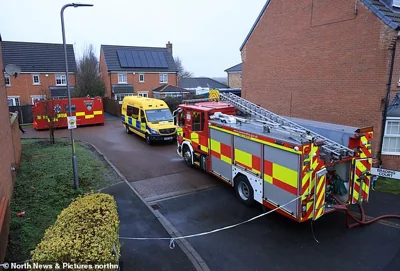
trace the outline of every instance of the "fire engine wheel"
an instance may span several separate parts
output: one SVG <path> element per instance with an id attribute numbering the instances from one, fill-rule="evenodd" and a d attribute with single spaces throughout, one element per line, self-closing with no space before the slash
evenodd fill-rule
<path id="1" fill-rule="evenodd" d="M 236 193 L 241 202 L 249 206 L 253 204 L 254 202 L 254 193 L 252 188 L 248 180 L 245 176 L 241 175 L 235 178 L 235 187 Z"/>
<path id="2" fill-rule="evenodd" d="M 125 125 L 126 132 L 127 134 L 131 134 L 131 132 L 128 125 Z"/>
<path id="3" fill-rule="evenodd" d="M 191 167 L 193 166 L 192 161 L 192 154 L 189 148 L 185 145 L 183 148 L 183 157 L 186 164 Z"/>

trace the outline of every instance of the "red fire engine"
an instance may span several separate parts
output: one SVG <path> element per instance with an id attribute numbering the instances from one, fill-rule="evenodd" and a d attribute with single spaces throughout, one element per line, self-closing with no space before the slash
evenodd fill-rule
<path id="1" fill-rule="evenodd" d="M 53 120 L 54 128 L 61 128 L 68 127 L 67 118 L 69 115 L 68 99 L 51 99 L 53 100 L 39 101 L 35 102 L 32 109 L 33 119 L 33 127 L 37 130 L 49 129 L 49 123 Z M 76 116 L 77 122 L 77 126 L 100 124 L 104 124 L 104 116 L 102 98 L 98 97 L 92 98 L 87 97 L 85 98 L 71 98 L 71 102 L 72 116 Z"/>
<path id="2" fill-rule="evenodd" d="M 177 152 L 189 166 L 199 168 L 216 176 L 234 188 L 239 199 L 247 205 L 257 202 L 272 209 L 282 206 L 277 212 L 299 222 L 303 222 L 311 219 L 315 220 L 326 214 L 337 210 L 339 206 L 367 202 L 369 197 L 372 158 L 371 151 L 371 141 L 373 137 L 373 129 L 369 127 L 363 129 L 305 120 L 284 118 L 233 94 L 224 94 L 212 91 L 209 96 L 214 96 L 218 101 L 209 101 L 190 100 L 181 105 L 174 113 L 178 131 Z"/>

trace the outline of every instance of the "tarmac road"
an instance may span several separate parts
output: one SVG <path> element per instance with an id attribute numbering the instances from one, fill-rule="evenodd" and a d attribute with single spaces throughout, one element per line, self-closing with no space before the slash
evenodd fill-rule
<path id="1" fill-rule="evenodd" d="M 200 255 L 211 270 L 378 270 L 393 271 L 400 270 L 400 229 L 379 224 L 347 230 L 344 226 L 344 214 L 335 213 L 324 216 L 313 224 L 315 236 L 319 243 L 314 240 L 310 223 L 298 224 L 278 214 L 272 214 L 236 228 L 206 236 L 187 239 Z M 77 139 L 85 140 L 95 145 L 121 172 L 147 201 L 160 207 L 160 211 L 179 232 L 184 235 L 206 231 L 240 222 L 261 213 L 260 208 L 251 208 L 243 206 L 235 197 L 233 190 L 212 176 L 186 166 L 176 153 L 176 144 L 158 144 L 154 146 L 148 146 L 143 139 L 137 136 L 126 134 L 119 120 L 108 115 L 105 126 L 79 128 L 75 131 Z M 29 129 L 25 137 L 38 137 L 47 136 L 46 132 L 38 133 Z M 400 198 L 393 196 L 390 200 L 394 203 L 390 206 L 398 206 Z M 56 136 L 69 136 L 68 130 L 59 130 Z M 150 266 L 140 270 L 155 270 L 155 266 Z M 382 211 L 382 208 L 376 207 L 369 209 Z M 400 213 L 397 208 L 389 211 Z M 125 227 L 125 234 L 129 234 Z"/>

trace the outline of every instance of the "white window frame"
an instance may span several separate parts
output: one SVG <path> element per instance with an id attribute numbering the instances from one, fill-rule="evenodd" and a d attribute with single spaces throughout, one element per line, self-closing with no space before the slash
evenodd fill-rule
<path id="1" fill-rule="evenodd" d="M 13 100 L 13 105 L 11 106 L 20 106 L 21 104 L 20 96 L 7 96 L 7 101 L 12 100 Z M 16 102 L 18 99 L 18 105 Z"/>
<path id="2" fill-rule="evenodd" d="M 66 75 L 64 74 L 56 74 L 55 76 L 55 80 L 56 86 L 66 86 Z M 56 82 L 58 81 L 56 80 L 60 80 L 61 83 L 60 84 Z"/>
<path id="3" fill-rule="evenodd" d="M 46 95 L 31 95 L 31 97 L 32 105 L 33 105 L 35 100 L 44 100 L 46 99 Z"/>
<path id="4" fill-rule="evenodd" d="M 139 97 L 149 97 L 149 92 L 147 91 L 139 91 L 138 94 Z"/>
<path id="5" fill-rule="evenodd" d="M 160 83 L 168 83 L 168 73 L 160 73 L 159 75 Z"/>
<path id="6" fill-rule="evenodd" d="M 388 134 L 388 123 L 391 122 L 397 122 L 400 126 L 400 118 L 389 118 L 386 120 L 385 129 L 384 137 L 383 139 L 385 143 L 385 139 L 390 138 L 398 138 L 399 141 L 400 139 L 400 127 L 399 130 L 399 134 Z M 400 152 L 398 152 L 384 151 L 383 148 L 384 145 L 382 143 L 382 154 L 387 155 L 400 155 Z"/>
<path id="7" fill-rule="evenodd" d="M 120 94 L 115 94 L 114 97 L 115 100 L 119 102 L 119 104 L 122 104 L 123 98 L 126 96 L 135 96 L 135 94 L 131 93 L 118 93 Z"/>
<path id="8" fill-rule="evenodd" d="M 35 85 L 40 85 L 40 75 L 38 74 L 33 74 L 32 77 L 32 84 Z M 38 81 L 39 82 L 35 82 L 35 77 L 37 77 Z"/>
<path id="9" fill-rule="evenodd" d="M 144 83 L 145 81 L 145 74 L 143 73 L 139 73 L 139 81 L 140 83 Z M 142 76 L 142 81 L 141 79 Z"/>
<path id="10" fill-rule="evenodd" d="M 118 84 L 127 84 L 127 75 L 126 73 L 122 73 L 117 75 L 118 79 Z M 126 80 L 123 80 L 124 79 Z"/>
<path id="11" fill-rule="evenodd" d="M 11 77 L 7 74 L 5 74 L 5 84 L 7 86 L 11 86 Z M 8 84 L 6 81 L 6 80 L 8 80 Z"/>

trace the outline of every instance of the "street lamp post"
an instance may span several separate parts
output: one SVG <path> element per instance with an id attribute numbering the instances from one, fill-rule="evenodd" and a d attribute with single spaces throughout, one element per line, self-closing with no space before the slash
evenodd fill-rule
<path id="1" fill-rule="evenodd" d="M 69 80 L 68 62 L 67 55 L 67 50 L 65 34 L 64 19 L 64 10 L 68 7 L 91 7 L 94 5 L 90 4 L 80 4 L 70 3 L 72 4 L 67 4 L 63 6 L 60 13 L 61 17 L 62 34 L 64 50 L 65 61 L 66 75 L 66 83 L 68 96 L 68 100 L 69 116 L 72 116 L 71 95 L 70 93 Z M 77 164 L 77 160 L 75 152 L 75 146 L 74 142 L 73 129 L 70 129 L 70 134 L 72 149 L 72 163 L 73 167 L 74 183 L 74 189 L 78 189 L 79 185 L 78 173 Z"/>

